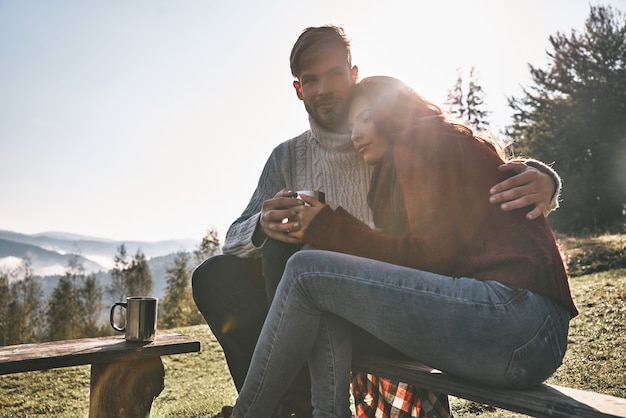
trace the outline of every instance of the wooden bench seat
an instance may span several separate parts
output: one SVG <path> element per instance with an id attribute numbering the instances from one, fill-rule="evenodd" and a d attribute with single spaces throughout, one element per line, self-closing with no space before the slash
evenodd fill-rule
<path id="1" fill-rule="evenodd" d="M 405 361 L 376 357 L 361 356 L 353 358 L 353 370 L 373 374 L 377 376 L 394 379 L 436 392 L 491 405 L 508 410 L 536 417 L 583 418 L 590 417 L 626 417 L 626 399 L 603 394 L 546 384 L 523 390 L 500 389 L 491 387 L 481 386 L 441 372 L 416 361 Z"/>
<path id="2" fill-rule="evenodd" d="M 91 364 L 89 417 L 139 417 L 144 418 L 149 414 L 153 400 L 160 394 L 164 387 L 164 368 L 160 356 L 196 352 L 200 352 L 200 342 L 179 334 L 169 333 L 157 333 L 155 340 L 148 344 L 129 343 L 121 336 L 68 340 L 0 347 L 0 375 Z"/>

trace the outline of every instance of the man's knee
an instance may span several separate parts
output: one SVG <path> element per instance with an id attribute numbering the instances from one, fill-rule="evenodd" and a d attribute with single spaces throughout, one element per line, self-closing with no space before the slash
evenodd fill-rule
<path id="1" fill-rule="evenodd" d="M 220 255 L 209 258 L 195 268 L 192 274 L 192 287 L 195 297 L 196 290 L 199 290 L 209 284 L 211 277 L 215 277 L 216 275 L 211 273 L 216 270 L 216 265 L 219 264 L 219 259 Z"/>
<path id="2" fill-rule="evenodd" d="M 220 305 L 234 303 L 239 306 L 238 299 L 245 303 L 247 299 L 260 297 L 264 299 L 264 287 L 261 270 L 261 263 L 259 259 L 245 259 L 230 255 L 217 255 L 206 260 L 195 269 L 192 275 L 192 289 L 194 301 L 203 314 L 211 310 L 221 311 Z M 258 289 L 263 292 L 259 294 Z"/>
<path id="3" fill-rule="evenodd" d="M 199 309 L 202 311 L 201 305 L 203 305 L 203 300 L 207 298 L 211 293 L 210 289 L 211 287 L 211 279 L 220 276 L 214 273 L 217 270 L 215 266 L 219 263 L 217 260 L 217 255 L 206 260 L 194 269 L 192 276 L 192 292 L 194 300 Z"/>

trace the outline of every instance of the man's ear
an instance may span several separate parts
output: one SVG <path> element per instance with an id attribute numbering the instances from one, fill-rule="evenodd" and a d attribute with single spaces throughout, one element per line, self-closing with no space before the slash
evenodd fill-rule
<path id="1" fill-rule="evenodd" d="M 300 100 L 303 100 L 302 89 L 300 84 L 298 80 L 294 80 L 293 83 L 293 87 L 295 88 L 297 96 Z"/>
<path id="2" fill-rule="evenodd" d="M 354 65 L 351 69 L 351 76 L 353 80 L 354 83 L 358 82 L 358 66 Z"/>

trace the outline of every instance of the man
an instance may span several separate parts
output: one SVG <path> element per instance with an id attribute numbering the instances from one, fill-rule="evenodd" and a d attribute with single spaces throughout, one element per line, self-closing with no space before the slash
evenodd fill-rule
<path id="1" fill-rule="evenodd" d="M 358 68 L 352 65 L 349 41 L 341 28 L 330 26 L 305 29 L 291 51 L 290 63 L 297 97 L 302 100 L 309 116 L 310 130 L 277 146 L 270 155 L 249 203 L 242 214 L 229 228 L 223 248 L 224 255 L 213 257 L 198 266 L 193 275 L 193 293 L 195 302 L 222 347 L 237 390 L 242 386 L 268 306 L 261 262 L 264 244 L 269 239 L 289 244 L 300 244 L 297 239 L 289 237 L 286 232 L 299 229 L 298 222 L 289 221 L 292 207 L 303 203 L 293 197 L 296 190 L 322 190 L 326 195 L 326 200 L 339 205 L 368 224 L 373 224 L 366 199 L 371 171 L 352 146 L 344 101 L 349 90 L 358 78 Z M 560 183 L 557 175 L 540 162 L 510 163 L 500 168 L 516 175 L 493 187 L 490 200 L 505 210 L 531 207 L 527 217 L 532 219 L 555 207 Z M 281 416 L 311 417 L 306 373 L 301 373 L 277 414 Z"/>

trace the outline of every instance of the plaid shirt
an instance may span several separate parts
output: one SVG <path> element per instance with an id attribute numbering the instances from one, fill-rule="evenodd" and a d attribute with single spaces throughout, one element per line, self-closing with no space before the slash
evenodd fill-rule
<path id="1" fill-rule="evenodd" d="M 359 372 L 352 375 L 352 389 L 354 397 L 356 413 L 356 418 L 452 418 L 447 395 L 439 394 L 404 383 L 382 378 L 369 374 Z"/>

